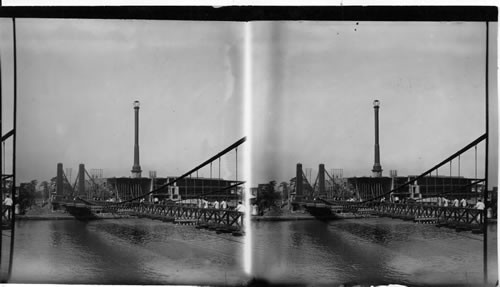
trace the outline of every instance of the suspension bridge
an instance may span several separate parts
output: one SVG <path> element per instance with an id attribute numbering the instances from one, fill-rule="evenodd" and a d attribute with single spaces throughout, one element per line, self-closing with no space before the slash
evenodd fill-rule
<path id="1" fill-rule="evenodd" d="M 243 234 L 243 211 L 234 209 L 236 203 L 242 196 L 241 186 L 246 182 L 238 180 L 238 147 L 246 141 L 245 136 L 228 147 L 182 175 L 178 177 L 170 178 L 163 184 L 155 186 L 154 179 L 140 178 L 126 179 L 126 184 L 114 184 L 111 196 L 106 199 L 91 176 L 85 169 L 84 165 L 80 164 L 77 178 L 72 185 L 64 172 L 62 164 L 58 164 L 56 184 L 56 194 L 53 199 L 52 204 L 54 208 L 63 208 L 77 218 L 86 219 L 93 219 L 102 218 L 108 215 L 118 215 L 144 217 L 169 222 L 194 225 L 198 228 L 205 228 L 224 233 L 230 232 L 237 236 Z M 221 158 L 233 152 L 235 156 L 234 180 L 223 180 L 220 173 L 221 163 Z M 198 174 L 202 168 L 210 168 L 210 178 L 200 178 Z M 233 202 L 233 206 L 222 206 L 217 200 Z M 218 162 L 218 177 L 214 178 L 213 169 Z M 209 201 L 218 202 L 213 206 L 209 206 Z M 184 195 L 178 189 L 183 187 L 185 188 Z M 209 184 L 196 187 L 196 183 Z M 180 186 L 176 185 L 182 182 L 184 184 Z M 161 202 L 158 197 L 164 197 Z"/>
<path id="2" fill-rule="evenodd" d="M 351 178 L 341 182 L 328 173 L 323 164 L 319 164 L 319 170 L 315 182 L 311 184 L 304 173 L 301 164 L 297 164 L 295 183 L 295 197 L 292 205 L 303 207 L 312 214 L 317 216 L 350 217 L 381 216 L 405 220 L 411 220 L 417 223 L 429 223 L 434 224 L 438 227 L 448 227 L 460 231 L 468 230 L 474 233 L 482 233 L 485 227 L 487 213 L 485 206 L 478 202 L 484 201 L 486 189 L 485 183 L 486 175 L 478 179 L 477 170 L 478 159 L 477 154 L 478 145 L 485 143 L 487 135 L 484 134 L 431 168 L 417 176 L 399 177 L 394 176 L 389 177 Z M 468 155 L 470 159 L 470 152 L 475 159 L 468 165 L 473 165 L 474 177 L 469 178 L 463 177 L 464 163 L 463 158 Z M 438 173 L 448 166 L 449 174 Z"/>

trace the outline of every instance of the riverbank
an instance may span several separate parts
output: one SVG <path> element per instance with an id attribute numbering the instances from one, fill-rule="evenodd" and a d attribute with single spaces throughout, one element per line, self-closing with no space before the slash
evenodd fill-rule
<path id="1" fill-rule="evenodd" d="M 75 219 L 75 217 L 68 214 L 61 214 L 57 213 L 58 214 L 33 215 L 29 215 L 27 214 L 21 215 L 16 215 L 15 218 L 17 220 L 64 220 Z"/>
<path id="2" fill-rule="evenodd" d="M 16 220 L 72 220 L 77 219 L 76 217 L 64 211 L 60 210 L 53 211 L 48 205 L 43 207 L 34 205 L 29 209 L 25 211 L 25 214 L 16 214 L 15 217 Z M 101 213 L 94 216 L 79 217 L 77 218 L 81 220 L 90 220 L 109 219 L 134 218 L 134 216 L 126 215 L 120 215 L 109 213 Z"/>
<path id="3" fill-rule="evenodd" d="M 52 213 L 54 214 L 36 215 L 16 215 L 16 220 L 72 220 L 77 219 L 76 217 L 69 214 L 59 213 Z M 106 214 L 99 214 L 95 216 L 82 217 L 78 217 L 78 219 L 83 220 L 87 219 L 88 220 L 111 219 L 135 218 L 137 218 L 134 216 L 126 215 Z"/>

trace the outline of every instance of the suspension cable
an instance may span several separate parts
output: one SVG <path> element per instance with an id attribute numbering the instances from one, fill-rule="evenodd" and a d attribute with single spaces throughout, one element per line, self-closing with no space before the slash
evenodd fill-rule
<path id="1" fill-rule="evenodd" d="M 112 205 L 117 205 L 126 203 L 134 201 L 161 190 L 189 176 L 194 172 L 203 167 L 207 165 L 211 162 L 218 158 L 220 163 L 220 157 L 240 145 L 246 141 L 246 137 L 242 138 L 214 156 L 207 160 L 201 164 L 185 173 L 179 177 L 176 178 L 172 181 L 170 181 L 159 187 L 155 189 L 137 197 L 117 203 L 112 203 Z M 220 180 L 220 165 L 219 166 L 219 182 Z M 88 204 L 95 205 L 90 203 Z"/>
<path id="2" fill-rule="evenodd" d="M 406 183 L 379 196 L 366 200 L 358 202 L 352 202 L 352 204 L 361 204 L 372 201 L 376 200 L 389 194 L 395 192 L 404 188 L 427 175 L 432 173 L 432 171 L 436 170 L 436 179 L 438 176 L 438 168 L 444 165 L 451 160 L 456 157 L 473 147 L 475 147 L 476 153 L 476 167 L 477 165 L 477 144 L 486 139 L 487 134 L 485 133 L 464 147 L 447 158 L 428 170 L 423 173 L 412 180 L 407 181 Z M 477 174 L 475 177 L 477 181 Z"/>

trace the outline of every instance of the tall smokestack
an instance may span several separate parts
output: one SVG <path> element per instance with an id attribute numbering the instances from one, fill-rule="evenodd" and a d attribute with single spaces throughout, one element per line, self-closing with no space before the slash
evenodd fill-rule
<path id="1" fill-rule="evenodd" d="M 135 178 L 140 178 L 141 176 L 141 168 L 139 164 L 139 106 L 140 104 L 138 100 L 134 101 L 135 124 L 135 134 L 134 155 L 134 163 L 131 171 L 132 173 L 132 177 Z"/>
<path id="2" fill-rule="evenodd" d="M 375 152 L 374 165 L 372 170 L 374 178 L 375 177 L 381 177 L 382 175 L 382 168 L 380 163 L 380 159 L 379 138 L 379 108 L 380 102 L 376 99 L 373 103 L 374 107 L 375 119 Z"/>

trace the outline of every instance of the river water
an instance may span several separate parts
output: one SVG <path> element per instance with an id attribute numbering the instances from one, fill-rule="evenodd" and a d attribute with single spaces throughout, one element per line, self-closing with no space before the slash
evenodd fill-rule
<path id="1" fill-rule="evenodd" d="M 385 218 L 369 218 L 331 221 L 257 222 L 253 224 L 253 245 L 254 252 L 253 273 L 261 278 L 265 278 L 273 282 L 288 283 L 345 284 L 343 283 L 380 284 L 397 283 L 411 285 L 435 285 L 448 286 L 455 284 L 467 286 L 483 283 L 483 245 L 482 236 L 466 232 L 458 233 L 450 229 L 438 228 L 431 224 L 416 224 L 412 222 Z M 496 225 L 489 225 L 490 256 L 488 258 L 492 287 L 497 279 Z"/>
<path id="2" fill-rule="evenodd" d="M 74 220 L 36 221 L 21 221 L 16 223 L 14 258 L 10 283 L 44 283 L 125 284 L 227 284 L 232 285 L 241 284 L 249 280 L 242 271 L 243 238 L 227 234 L 217 234 L 212 231 L 196 229 L 192 226 L 184 226 L 147 219 L 116 219 L 85 222 Z"/>
<path id="3" fill-rule="evenodd" d="M 206 230 L 199 230 L 191 226 L 181 226 L 148 219 L 119 219 L 84 222 L 75 220 L 35 221 L 21 221 L 16 223 L 15 244 L 11 283 L 163 284 L 243 285 L 253 277 L 265 279 L 277 283 L 338 284 L 352 282 L 365 284 L 398 283 L 410 285 L 440 285 L 461 284 L 465 286 L 483 282 L 482 236 L 466 232 L 459 233 L 449 229 L 386 218 L 371 218 L 333 221 L 252 222 L 252 275 L 246 275 L 242 270 L 243 238 Z M 497 280 L 496 253 L 496 225 L 489 225 L 490 255 L 488 259 L 490 267 L 490 276 L 493 283 Z"/>

